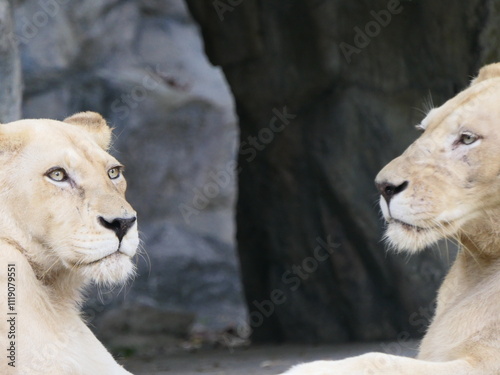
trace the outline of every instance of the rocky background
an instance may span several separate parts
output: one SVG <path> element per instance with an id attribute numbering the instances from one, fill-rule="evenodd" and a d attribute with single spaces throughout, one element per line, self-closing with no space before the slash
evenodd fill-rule
<path id="1" fill-rule="evenodd" d="M 481 65 L 498 59 L 500 6 L 496 0 L 475 0 L 464 2 L 350 0 L 186 0 L 111 0 L 106 2 L 57 0 L 0 0 L 0 121 L 26 117 L 61 119 L 79 110 L 100 111 L 115 128 L 114 154 L 127 166 L 128 198 L 139 211 L 144 253 L 138 260 L 139 275 L 133 284 L 120 291 L 93 291 L 85 313 L 99 336 L 134 350 L 147 344 L 148 337 L 155 337 L 165 346 L 170 337 L 191 337 L 230 345 L 233 338 L 252 336 L 253 340 L 291 340 L 311 343 L 391 339 L 422 335 L 433 309 L 433 298 L 454 251 L 443 249 L 441 257 L 428 251 L 412 257 L 387 253 L 381 241 L 382 230 L 373 179 L 379 169 L 408 145 L 417 135 L 412 128 L 422 117 L 426 106 L 439 104 L 466 86 Z"/>
<path id="2" fill-rule="evenodd" d="M 413 128 L 432 104 L 439 105 L 465 87 L 481 65 L 499 59 L 499 1 L 482 0 L 462 2 L 421 0 L 366 0 L 362 1 L 338 0 L 223 0 L 219 1 L 187 0 L 194 17 L 201 25 L 207 53 L 212 63 L 222 67 L 235 98 L 241 133 L 239 192 L 237 211 L 238 242 L 246 295 L 255 340 L 281 339 L 302 342 L 324 342 L 391 339 L 423 334 L 432 311 L 435 290 L 441 281 L 453 252 L 442 246 L 441 256 L 426 252 L 414 256 L 387 254 L 381 241 L 381 222 L 376 205 L 377 195 L 372 181 L 379 169 L 398 154 L 418 135 Z"/>
<path id="3" fill-rule="evenodd" d="M 234 171 L 237 149 L 238 130 L 233 99 L 220 69 L 212 66 L 205 56 L 199 31 L 182 0 L 106 1 L 29 0 L 14 2 L 2 1 L 3 48 L 0 52 L 0 77 L 2 85 L 0 110 L 2 122 L 21 117 L 62 119 L 75 112 L 89 110 L 100 112 L 116 130 L 112 153 L 126 166 L 129 200 L 138 211 L 143 253 L 138 259 L 139 277 L 120 291 L 91 291 L 85 313 L 95 331 L 113 346 L 126 347 L 132 350 L 144 349 L 145 336 L 159 338 L 155 345 L 170 345 L 174 339 L 195 335 L 206 341 L 220 340 L 219 333 L 245 325 L 247 315 L 236 252 L 235 221 L 236 177 Z M 9 23 L 9 3 L 13 21 Z"/>

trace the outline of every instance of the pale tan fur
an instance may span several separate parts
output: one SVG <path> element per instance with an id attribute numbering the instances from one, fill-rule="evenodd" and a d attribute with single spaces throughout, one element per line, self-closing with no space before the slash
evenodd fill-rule
<path id="1" fill-rule="evenodd" d="M 382 192 L 387 186 L 400 187 L 388 200 L 381 197 L 380 204 L 387 223 L 386 237 L 392 247 L 398 250 L 418 251 L 442 238 L 452 238 L 462 245 L 458 256 L 439 291 L 436 314 L 422 342 L 417 360 L 379 353 L 371 353 L 338 361 L 323 361 L 300 365 L 291 369 L 286 375 L 357 375 L 366 374 L 379 375 L 487 375 L 500 374 L 500 63 L 485 66 L 468 88 L 438 108 L 431 110 L 420 126 L 424 132 L 402 155 L 391 162 L 377 175 L 376 181 Z"/>
<path id="2" fill-rule="evenodd" d="M 121 375 L 130 374 L 117 363 L 84 323 L 79 315 L 83 288 L 91 282 L 110 285 L 123 283 L 134 271 L 132 259 L 138 246 L 137 224 L 134 220 L 136 213 L 125 199 L 126 182 L 121 173 L 120 163 L 107 152 L 112 132 L 99 114 L 86 112 L 72 116 L 63 122 L 43 119 L 18 121 L 0 125 L 0 337 L 1 346 L 0 375 Z M 102 219 L 111 224 L 116 219 L 127 219 L 131 224 L 120 242 L 114 229 L 104 226 Z M 15 286 L 15 307 L 9 311 L 7 290 L 10 263 L 15 265 L 15 280 L 10 280 Z M 8 339 L 11 329 L 7 319 L 15 317 L 15 339 Z M 15 363 L 8 358 L 12 340 L 15 351 Z M 63 168 L 69 178 L 61 181 L 55 180 Z M 13 311 L 18 315 L 7 315 Z M 56 168 L 59 172 L 51 173 Z"/>

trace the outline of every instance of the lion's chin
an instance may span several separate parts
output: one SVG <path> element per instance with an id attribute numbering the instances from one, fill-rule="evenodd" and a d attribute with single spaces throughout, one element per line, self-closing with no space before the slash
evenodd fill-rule
<path id="1" fill-rule="evenodd" d="M 81 271 L 86 279 L 94 282 L 99 285 L 110 286 L 122 284 L 128 280 L 135 272 L 135 267 L 130 257 L 118 251 L 96 262 L 81 267 Z"/>
<path id="2" fill-rule="evenodd" d="M 434 228 L 425 228 L 409 225 L 399 221 L 392 221 L 388 223 L 384 238 L 388 243 L 391 248 L 397 251 L 404 251 L 417 252 L 425 248 L 434 244 L 440 240 L 445 236 L 443 232 Z"/>

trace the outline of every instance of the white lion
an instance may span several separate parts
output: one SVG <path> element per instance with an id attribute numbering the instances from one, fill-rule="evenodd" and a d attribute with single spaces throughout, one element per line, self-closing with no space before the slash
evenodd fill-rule
<path id="1" fill-rule="evenodd" d="M 388 164 L 375 179 L 381 194 L 380 205 L 387 224 L 386 238 L 395 249 L 417 251 L 443 238 L 454 238 L 462 247 L 455 262 L 439 291 L 436 314 L 422 342 L 417 359 L 401 357 L 380 353 L 372 353 L 337 361 L 320 361 L 296 366 L 285 374 L 290 375 L 481 375 L 500 374 L 500 64 L 493 64 L 482 68 L 478 76 L 468 88 L 438 108 L 431 110 L 419 126 L 423 133 L 402 155 Z"/>
<path id="2" fill-rule="evenodd" d="M 108 285 L 122 283 L 135 271 L 132 259 L 139 244 L 136 213 L 125 199 L 126 182 L 122 174 L 123 166 L 107 152 L 111 137 L 111 130 L 99 114 L 85 111 L 68 118 L 63 122 L 43 119 L 18 121 L 0 125 L 0 294 L 1 318 L 0 329 L 1 343 L 0 374 L 5 375 L 120 375 L 130 374 L 117 363 L 82 321 L 79 309 L 82 302 L 82 289 L 91 282 Z"/>

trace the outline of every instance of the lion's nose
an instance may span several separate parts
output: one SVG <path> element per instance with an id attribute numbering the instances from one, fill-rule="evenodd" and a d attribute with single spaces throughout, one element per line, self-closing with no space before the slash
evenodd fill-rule
<path id="1" fill-rule="evenodd" d="M 136 217 L 126 218 L 115 218 L 110 221 L 105 219 L 101 216 L 99 216 L 98 219 L 101 225 L 108 229 L 114 231 L 120 242 L 126 234 L 136 221 Z"/>
<path id="2" fill-rule="evenodd" d="M 377 187 L 380 193 L 384 198 L 388 204 L 393 197 L 407 188 L 409 183 L 408 181 L 405 181 L 399 185 L 395 185 L 387 182 L 377 183 L 376 184 Z"/>

